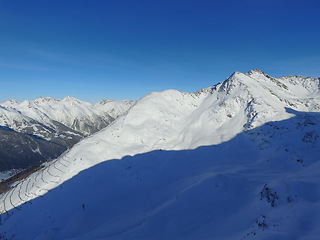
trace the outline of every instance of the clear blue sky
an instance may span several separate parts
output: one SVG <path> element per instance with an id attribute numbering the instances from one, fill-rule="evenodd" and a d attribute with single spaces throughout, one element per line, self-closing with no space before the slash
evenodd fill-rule
<path id="1" fill-rule="evenodd" d="M 226 78 L 235 71 L 246 72 L 254 68 L 258 68 L 275 77 L 286 75 L 300 75 L 320 77 L 320 0 L 314 0 L 210 0 L 45 0 L 0 0 L 0 103 L 9 99 L 22 100 L 48 96 L 62 98 L 67 95 L 93 102 L 103 99 L 137 99 L 150 92 L 174 89 L 190 92 L 212 85 Z"/>

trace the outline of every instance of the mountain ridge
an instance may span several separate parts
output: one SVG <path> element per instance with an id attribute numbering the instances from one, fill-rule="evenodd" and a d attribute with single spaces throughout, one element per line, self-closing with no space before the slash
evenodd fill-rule
<path id="1" fill-rule="evenodd" d="M 12 129 L 16 133 L 5 131 L 0 137 L 2 144 L 2 150 L 0 147 L 0 170 L 2 171 L 23 168 L 48 159 L 56 157 L 86 136 L 98 131 L 110 124 L 117 117 L 127 111 L 134 101 L 109 102 L 110 107 L 108 108 L 101 103 L 96 105 L 68 96 L 63 99 L 57 99 L 50 97 L 39 97 L 32 101 L 27 100 L 20 102 L 13 100 L 9 100 L 4 103 L 0 104 L 0 126 L 6 127 L 6 130 Z M 34 149 L 30 148 L 28 150 L 28 145 L 24 146 L 23 141 L 19 144 L 12 135 L 19 136 L 24 139 L 30 138 L 42 146 L 39 151 L 34 156 Z M 44 155 L 40 152 L 47 152 L 52 144 L 60 144 L 59 151 Z M 11 147 L 16 148 L 16 153 L 10 151 L 10 155 L 6 149 Z M 28 161 L 30 155 L 33 155 L 33 161 Z M 17 154 L 24 149 L 24 154 Z M 39 139 L 43 140 L 40 144 Z M 22 162 L 25 157 L 25 163 Z M 112 114 L 112 118 L 108 113 Z M 12 142 L 16 142 L 15 146 Z"/>

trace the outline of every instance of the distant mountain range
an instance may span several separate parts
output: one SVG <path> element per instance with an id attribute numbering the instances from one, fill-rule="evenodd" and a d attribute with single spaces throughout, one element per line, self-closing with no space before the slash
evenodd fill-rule
<path id="1" fill-rule="evenodd" d="M 236 72 L 219 84 L 191 93 L 187 93 L 174 90 L 150 93 L 135 103 L 112 123 L 97 133 L 83 139 L 59 157 L 42 165 L 40 169 L 6 185 L 0 196 L 1 228 L 0 234 L 3 238 L 20 240 L 29 239 L 107 239 L 111 240 L 130 239 L 208 240 L 217 239 L 318 239 L 320 232 L 320 92 L 320 79 L 297 76 L 274 78 L 259 70 L 253 70 L 247 73 Z M 86 130 L 80 134 L 90 133 L 84 125 L 54 117 L 73 131 Z M 15 107 L 14 114 L 20 110 Z M 6 111 L 9 104 L 4 104 Z M 91 126 L 98 126 L 89 121 Z"/>
<path id="2" fill-rule="evenodd" d="M 61 100 L 48 97 L 44 98 L 40 97 L 33 101 L 27 101 L 19 102 L 12 100 L 0 104 L 0 171 L 23 168 L 25 168 L 40 161 L 56 158 L 63 152 L 85 137 L 100 130 L 110 124 L 115 118 L 124 113 L 134 104 L 134 101 L 125 100 L 121 101 L 102 100 L 95 104 L 93 104 L 70 97 L 67 97 Z"/>

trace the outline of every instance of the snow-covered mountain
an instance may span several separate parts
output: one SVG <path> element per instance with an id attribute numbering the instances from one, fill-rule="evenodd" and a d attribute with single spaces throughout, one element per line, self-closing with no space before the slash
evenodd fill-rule
<path id="1" fill-rule="evenodd" d="M 61 100 L 48 97 L 44 98 L 40 97 L 33 101 L 29 101 L 27 100 L 20 103 L 19 102 L 10 100 L 2 104 L 4 106 L 13 108 L 19 111 L 23 114 L 46 125 L 56 128 L 56 122 L 61 123 L 68 127 L 85 135 L 91 134 L 105 127 L 112 122 L 115 118 L 128 110 L 135 101 L 120 101 L 118 102 L 110 100 L 106 101 L 106 100 L 100 102 L 96 104 L 93 104 L 68 96 Z M 108 107 L 102 107 L 104 104 L 108 102 Z"/>
<path id="2" fill-rule="evenodd" d="M 0 170 L 9 170 L 13 168 L 23 168 L 44 160 L 57 157 L 68 148 L 72 147 L 76 143 L 84 137 L 100 130 L 108 125 L 118 116 L 126 112 L 135 101 L 108 101 L 111 107 L 103 109 L 102 105 L 88 103 L 71 97 L 67 97 L 61 100 L 48 97 L 46 98 L 40 97 L 33 101 L 28 101 L 18 102 L 13 99 L 1 104 L 0 109 L 0 124 L 2 133 L 0 137 L 1 142 L 0 147 Z M 27 144 L 26 138 L 35 144 Z M 54 144 L 54 149 L 51 145 Z"/>
<path id="3" fill-rule="evenodd" d="M 119 101 L 107 100 L 103 99 L 94 105 L 94 108 L 101 113 L 106 113 L 113 118 L 115 118 L 125 113 L 135 102 L 136 101 L 130 100 L 123 100 Z"/>
<path id="4" fill-rule="evenodd" d="M 185 93 L 173 90 L 152 93 L 144 97 L 131 107 L 127 113 L 99 132 L 81 141 L 57 159 L 44 164 L 43 168 L 27 177 L 12 184 L 12 188 L 1 195 L 1 233 L 4 238 L 23 239 L 316 239 L 320 234 L 320 161 L 320 79 L 292 76 L 273 78 L 259 70 L 253 70 L 246 74 L 237 72 L 221 83 L 194 93 Z M 32 215 L 33 222 L 28 221 Z"/>
<path id="5" fill-rule="evenodd" d="M 13 108 L 0 106 L 0 171 L 9 171 L 14 174 L 13 169 L 21 169 L 26 168 L 41 161 L 57 157 L 68 148 L 72 146 L 83 138 L 83 134 L 80 133 L 68 128 L 59 122 L 55 122 L 55 127 L 50 126 L 42 123 L 21 113 L 21 112 Z"/>

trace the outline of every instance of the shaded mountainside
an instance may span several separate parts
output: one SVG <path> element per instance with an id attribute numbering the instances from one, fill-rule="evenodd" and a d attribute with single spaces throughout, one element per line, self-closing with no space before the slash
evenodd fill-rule
<path id="1" fill-rule="evenodd" d="M 296 77 L 273 78 L 257 69 L 245 74 L 237 72 L 221 83 L 194 93 L 185 93 L 173 90 L 147 95 L 131 107 L 129 111 L 100 132 L 81 141 L 57 159 L 44 164 L 42 169 L 11 185 L 12 189 L 1 195 L 1 236 L 20 240 L 25 239 L 238 239 L 316 239 L 319 235 L 320 197 L 320 130 L 319 79 Z M 34 220 L 29 224 L 30 215 Z"/>
<path id="2" fill-rule="evenodd" d="M 123 101 L 117 102 L 108 100 L 108 104 L 113 106 L 108 109 L 102 104 L 91 104 L 74 98 L 68 97 L 61 100 L 52 98 L 40 98 L 33 101 L 18 102 L 11 99 L 0 106 L 0 124 L 2 134 L 0 136 L 0 171 L 6 171 L 14 169 L 25 168 L 32 165 L 37 162 L 57 157 L 63 152 L 88 135 L 98 131 L 110 124 L 117 116 L 123 114 L 135 101 Z M 108 114 L 108 110 L 112 113 L 112 117 Z"/>
<path id="3" fill-rule="evenodd" d="M 26 168 L 41 161 L 57 157 L 63 152 L 67 149 L 65 145 L 59 144 L 52 141 L 48 141 L 40 138 L 31 134 L 19 133 L 13 130 L 0 127 L 1 142 L 0 147 L 0 170 L 8 170 L 18 168 Z"/>

